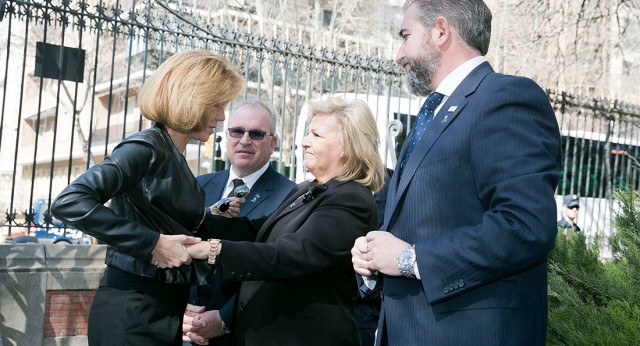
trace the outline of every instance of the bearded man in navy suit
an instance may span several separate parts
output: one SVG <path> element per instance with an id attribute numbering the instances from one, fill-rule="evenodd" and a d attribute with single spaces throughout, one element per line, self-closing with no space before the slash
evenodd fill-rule
<path id="1" fill-rule="evenodd" d="M 436 93 L 427 100 L 435 110 L 427 110 L 405 142 L 389 185 L 383 226 L 356 241 L 352 251 L 355 271 L 371 279 L 375 274 L 384 276 L 382 310 L 377 335 L 377 345 L 545 345 L 547 323 L 547 254 L 553 248 L 557 230 L 554 194 L 559 178 L 560 156 L 560 136 L 556 118 L 544 91 L 530 79 L 496 73 L 485 58 L 489 45 L 492 14 L 482 0 L 416 0 L 407 2 L 400 32 L 402 42 L 395 61 L 406 71 L 409 86 L 416 95 L 425 96 Z"/>
<path id="2" fill-rule="evenodd" d="M 259 100 L 246 100 L 237 105 L 231 113 L 228 122 L 226 151 L 232 165 L 230 169 L 197 177 L 198 181 L 205 191 L 207 209 L 214 214 L 220 214 L 214 204 L 221 199 L 228 196 L 233 189 L 233 179 L 242 179 L 244 184 L 250 188 L 250 192 L 244 197 L 245 203 L 240 206 L 234 201 L 223 216 L 243 216 L 255 219 L 272 213 L 296 184 L 274 170 L 268 161 L 277 143 L 277 137 L 275 133 L 276 117 L 271 107 Z M 238 283 L 225 282 L 217 271 L 212 277 L 211 286 L 198 286 L 192 288 L 188 307 L 184 317 L 183 331 L 185 335 L 185 340 L 190 339 L 202 341 L 209 339 L 209 345 L 231 345 L 230 333 L 233 327 L 234 296 L 239 287 Z"/>

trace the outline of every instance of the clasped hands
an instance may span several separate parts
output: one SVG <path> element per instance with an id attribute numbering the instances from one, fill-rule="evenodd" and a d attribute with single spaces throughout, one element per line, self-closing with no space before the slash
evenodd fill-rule
<path id="1" fill-rule="evenodd" d="M 401 274 L 399 270 L 396 258 L 402 251 L 411 245 L 386 231 L 371 231 L 365 236 L 357 238 L 351 251 L 354 270 L 359 274 L 366 277 L 374 275 L 378 272 L 392 276 L 400 276 Z"/>
<path id="2" fill-rule="evenodd" d="M 182 340 L 188 342 L 193 342 L 199 345 L 208 345 L 208 339 L 209 339 L 221 336 L 225 334 L 224 330 L 222 328 L 222 321 L 218 310 L 213 310 L 205 311 L 205 307 L 188 304 L 183 317 L 183 323 L 182 327 L 183 331 L 183 335 Z"/>
<path id="3" fill-rule="evenodd" d="M 207 259 L 210 247 L 208 242 L 204 241 L 197 237 L 182 235 L 167 235 L 161 234 L 159 239 L 155 247 L 152 252 L 152 264 L 159 268 L 172 268 L 190 264 L 192 259 Z M 231 218 L 237 216 L 240 211 L 240 207 L 246 200 L 242 197 L 231 197 L 228 209 L 223 213 L 217 212 L 213 214 L 213 209 L 218 210 L 211 205 L 212 214 Z"/>
<path id="4" fill-rule="evenodd" d="M 151 253 L 153 257 L 151 263 L 158 268 L 173 268 L 191 264 L 192 259 L 207 259 L 210 246 L 208 241 L 204 241 L 197 237 L 182 235 L 167 235 L 161 234 L 155 247 Z"/>

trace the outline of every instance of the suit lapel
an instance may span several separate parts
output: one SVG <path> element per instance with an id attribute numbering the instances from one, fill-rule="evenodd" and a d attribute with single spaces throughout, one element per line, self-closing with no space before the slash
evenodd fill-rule
<path id="1" fill-rule="evenodd" d="M 324 196 L 330 195 L 336 187 L 345 183 L 334 179 L 333 179 L 327 182 L 327 189 L 324 191 L 318 194 L 316 198 L 306 203 L 300 197 L 308 191 L 310 185 L 314 182 L 306 182 L 299 184 L 297 188 L 298 190 L 291 194 L 266 221 L 262 226 L 258 233 L 256 240 L 259 241 L 265 241 L 262 239 L 269 236 L 273 225 L 282 218 L 294 212 L 304 213 L 314 209 L 316 205 L 322 201 Z M 292 233 L 297 231 L 297 227 L 293 229 L 287 230 L 287 233 Z M 300 210 L 304 207 L 304 210 Z"/>
<path id="2" fill-rule="evenodd" d="M 443 105 L 441 109 L 427 129 L 423 137 L 416 147 L 413 153 L 407 163 L 399 182 L 398 189 L 400 193 L 405 189 L 423 160 L 437 139 L 448 126 L 454 121 L 456 117 L 465 107 L 467 103 L 466 97 L 458 94 L 454 92 Z"/>
<path id="3" fill-rule="evenodd" d="M 259 177 L 259 178 L 253 186 L 247 196 L 245 196 L 245 203 L 240 207 L 241 212 L 239 216 L 244 216 L 248 215 L 270 197 L 274 189 L 275 180 L 274 178 L 274 174 L 278 174 L 270 167 Z"/>
<path id="4" fill-rule="evenodd" d="M 206 194 L 206 203 L 205 203 L 207 207 L 213 204 L 223 197 L 221 197 L 224 190 L 229 175 L 229 171 L 222 171 L 208 176 L 207 180 L 201 182 L 201 186 L 202 186 Z"/>
<path id="5" fill-rule="evenodd" d="M 299 202 L 298 200 L 300 196 L 307 192 L 310 182 L 304 182 L 296 187 L 297 191 L 293 192 L 288 198 L 284 200 L 281 204 L 271 215 L 265 222 L 260 229 L 256 237 L 256 241 L 261 241 L 265 234 L 267 230 L 271 229 L 271 227 L 275 221 L 279 219 L 285 215 L 291 212 L 296 206 L 290 207 L 294 202 L 298 201 L 297 205 L 298 206 L 302 205 L 301 200 Z"/>
<path id="6" fill-rule="evenodd" d="M 480 83 L 489 73 L 493 73 L 493 68 L 486 62 L 476 67 L 461 83 L 443 105 L 431 124 L 427 129 L 425 134 L 415 149 L 412 155 L 406 164 L 401 177 L 398 176 L 399 170 L 397 165 L 389 187 L 388 202 L 385 209 L 385 223 L 381 229 L 387 229 L 394 216 L 398 210 L 398 206 L 408 186 L 420 165 L 433 146 L 435 142 L 441 135 L 446 128 L 453 122 L 466 106 L 468 102 L 467 97 L 475 91 Z M 399 157 L 403 156 L 407 149 L 408 142 L 405 141 Z"/>

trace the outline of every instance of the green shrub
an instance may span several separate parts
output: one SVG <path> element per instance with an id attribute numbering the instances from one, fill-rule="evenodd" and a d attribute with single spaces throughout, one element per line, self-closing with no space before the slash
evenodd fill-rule
<path id="1" fill-rule="evenodd" d="M 577 234 L 568 241 L 559 229 L 555 247 L 549 256 L 549 312 L 547 341 L 548 345 L 640 345 L 640 257 L 640 196 L 637 191 L 621 190 L 616 192 L 615 197 L 620 204 L 621 211 L 614 219 L 616 235 L 609 239 L 616 259 L 606 262 L 600 260 L 597 246 L 587 247 L 584 234 Z"/>

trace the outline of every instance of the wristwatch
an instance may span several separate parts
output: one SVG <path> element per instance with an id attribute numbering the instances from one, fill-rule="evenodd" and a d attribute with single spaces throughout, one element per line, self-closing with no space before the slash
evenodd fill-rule
<path id="1" fill-rule="evenodd" d="M 414 245 L 401 251 L 399 255 L 396 257 L 398 268 L 401 274 L 405 277 L 411 278 L 415 278 L 414 271 L 414 263 L 416 262 L 415 249 L 415 245 Z"/>
<path id="2" fill-rule="evenodd" d="M 228 334 L 232 332 L 231 331 L 227 326 L 223 320 L 221 320 L 221 327 L 224 333 L 224 334 Z"/>

